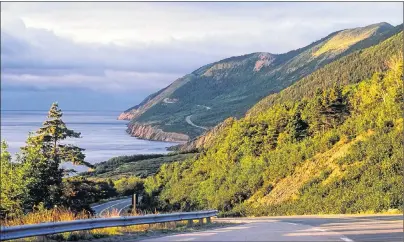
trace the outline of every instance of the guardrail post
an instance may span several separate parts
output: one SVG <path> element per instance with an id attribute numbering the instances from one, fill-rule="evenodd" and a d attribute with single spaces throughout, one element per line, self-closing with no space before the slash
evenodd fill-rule
<path id="1" fill-rule="evenodd" d="M 199 221 L 199 225 L 203 225 L 203 218 L 200 218 Z"/>
<path id="2" fill-rule="evenodd" d="M 187 226 L 189 227 L 193 226 L 193 221 L 194 220 L 190 219 L 188 220 L 187 221 Z"/>
<path id="3" fill-rule="evenodd" d="M 211 223 L 211 217 L 207 217 L 206 219 L 206 223 L 209 224 Z"/>

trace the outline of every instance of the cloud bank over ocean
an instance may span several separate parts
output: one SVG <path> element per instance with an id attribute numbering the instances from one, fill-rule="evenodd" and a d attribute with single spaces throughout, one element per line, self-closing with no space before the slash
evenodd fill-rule
<path id="1" fill-rule="evenodd" d="M 50 3 L 1 3 L 1 55 L 2 107 L 8 109 L 46 109 L 54 99 L 58 98 L 62 106 L 69 109 L 123 109 L 141 100 L 147 95 L 168 85 L 176 79 L 203 65 L 231 56 L 263 51 L 274 53 L 281 53 L 304 46 L 338 30 L 366 25 L 378 22 L 388 22 L 393 25 L 400 24 L 402 20 L 402 3 L 100 3 Z M 99 103 L 106 99 L 111 101 L 106 104 Z"/>

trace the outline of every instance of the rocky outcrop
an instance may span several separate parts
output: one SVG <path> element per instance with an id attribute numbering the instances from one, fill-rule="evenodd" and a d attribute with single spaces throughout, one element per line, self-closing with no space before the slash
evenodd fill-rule
<path id="1" fill-rule="evenodd" d="M 166 132 L 160 129 L 148 124 L 143 124 L 134 122 L 130 122 L 128 126 L 127 132 L 132 136 L 137 137 L 143 139 L 159 141 L 174 142 L 186 142 L 190 139 L 188 135 L 179 133 L 171 132 Z"/>
<path id="2" fill-rule="evenodd" d="M 254 71 L 256 72 L 260 71 L 262 67 L 266 67 L 270 65 L 274 60 L 275 58 L 274 56 L 268 53 L 261 53 L 258 58 L 259 58 L 256 62 L 254 67 Z"/>
<path id="3" fill-rule="evenodd" d="M 130 112 L 124 112 L 120 114 L 117 119 L 120 120 L 132 120 L 134 116 L 134 114 Z"/>

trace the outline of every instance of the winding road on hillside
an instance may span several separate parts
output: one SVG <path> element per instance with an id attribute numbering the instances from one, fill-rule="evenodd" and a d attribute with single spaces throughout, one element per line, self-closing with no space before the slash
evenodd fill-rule
<path id="1" fill-rule="evenodd" d="M 97 217 L 101 217 L 106 215 L 114 211 L 114 210 L 117 211 L 119 216 L 121 216 L 125 215 L 127 210 L 131 204 L 132 201 L 131 198 L 127 198 L 123 199 L 111 201 L 97 205 L 92 206 L 92 208 L 95 212 Z"/>
<path id="2" fill-rule="evenodd" d="M 205 130 L 209 129 L 208 128 L 201 126 L 199 126 L 193 123 L 191 119 L 191 116 L 193 115 L 190 115 L 186 117 L 185 120 L 187 123 L 195 127 L 200 128 Z"/>
<path id="3" fill-rule="evenodd" d="M 208 130 L 208 128 L 206 127 L 201 126 L 197 125 L 194 123 L 193 123 L 191 119 L 192 115 L 188 115 L 185 119 L 185 120 L 188 124 L 197 128 L 204 129 L 204 130 Z M 199 107 L 206 108 L 204 109 L 209 110 L 212 108 L 207 106 L 201 105 L 196 105 Z"/>
<path id="4" fill-rule="evenodd" d="M 184 233 L 148 239 L 142 241 L 146 242 L 167 241 L 341 241 L 345 242 L 360 241 L 383 241 L 388 242 L 397 241 L 403 241 L 403 215 L 384 215 L 354 216 L 342 215 L 340 216 L 304 216 L 282 217 L 271 217 L 236 219 L 216 219 L 216 221 L 240 223 L 235 225 L 191 233 Z"/>

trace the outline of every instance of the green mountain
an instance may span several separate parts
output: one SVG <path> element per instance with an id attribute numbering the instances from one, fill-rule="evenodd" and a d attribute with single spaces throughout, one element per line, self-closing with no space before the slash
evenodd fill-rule
<path id="1" fill-rule="evenodd" d="M 403 25 L 401 24 L 388 32 L 388 35 L 384 35 L 379 39 L 384 41 L 386 37 L 394 36 L 379 44 L 369 48 L 356 51 L 349 55 L 341 58 L 331 63 L 307 76 L 280 92 L 268 96 L 259 101 L 254 107 L 249 110 L 247 114 L 256 114 L 264 110 L 277 103 L 281 103 L 287 101 L 295 101 L 307 96 L 311 96 L 315 94 L 316 88 L 329 88 L 337 82 L 344 85 L 355 83 L 364 79 L 370 78 L 373 73 L 377 71 L 383 71 L 387 70 L 386 57 L 398 54 L 402 47 L 402 35 L 398 34 L 403 30 Z M 366 45 L 360 45 L 363 47 Z"/>
<path id="2" fill-rule="evenodd" d="M 360 28 L 349 29 L 336 32 L 303 48 L 283 54 L 275 54 L 260 52 L 226 59 L 206 65 L 183 77 L 176 80 L 172 84 L 147 98 L 140 104 L 125 111 L 119 118 L 129 120 L 128 131 L 131 135 L 146 139 L 172 141 L 187 141 L 203 133 L 229 117 L 240 118 L 257 102 L 270 94 L 277 93 L 320 68 L 353 52 L 359 52 L 363 49 L 377 44 L 391 36 L 397 31 L 394 27 L 386 23 L 380 23 Z"/>
<path id="3" fill-rule="evenodd" d="M 396 34 L 377 45 L 358 51 L 352 53 L 324 66 L 316 71 L 303 78 L 287 88 L 278 93 L 271 94 L 260 101 L 249 110 L 246 115 L 247 117 L 258 115 L 274 105 L 299 100 L 306 97 L 314 96 L 318 88 L 319 89 L 331 88 L 336 83 L 343 85 L 353 84 L 365 79 L 370 78 L 375 72 L 387 70 L 388 66 L 386 60 L 391 56 L 398 55 L 402 50 L 403 44 L 402 25 L 395 28 L 392 32 Z M 202 135 L 191 141 L 177 146 L 171 147 L 172 150 L 187 151 L 208 149 L 213 144 L 216 136 L 220 132 L 231 124 L 235 119 L 229 118 Z"/>
<path id="4" fill-rule="evenodd" d="M 226 214 L 251 215 L 336 214 L 345 213 L 382 212 L 394 209 L 402 212 L 404 186 L 402 182 L 403 168 L 402 164 L 404 143 L 402 138 L 403 128 L 402 108 L 403 104 L 403 33 L 401 32 L 375 46 L 362 50 L 361 54 L 356 54 L 332 63 L 334 71 L 325 66 L 309 80 L 331 80 L 324 87 L 311 85 L 311 89 L 303 89 L 298 99 L 278 99 L 270 106 L 261 105 L 259 112 L 251 111 L 248 116 L 237 120 L 229 118 L 220 130 L 216 130 L 209 147 L 203 150 L 197 158 L 163 165 L 156 176 L 147 178 L 145 185 L 145 190 L 150 206 L 163 210 L 218 209 Z M 360 80 L 355 79 L 350 83 L 339 80 L 341 69 L 356 77 L 367 76 Z M 369 55 L 383 62 L 385 66 L 378 70 L 366 69 L 372 59 Z"/>

